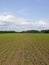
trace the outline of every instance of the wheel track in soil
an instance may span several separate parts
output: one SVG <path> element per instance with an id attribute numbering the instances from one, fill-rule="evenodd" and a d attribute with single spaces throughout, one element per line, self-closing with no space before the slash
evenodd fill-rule
<path id="1" fill-rule="evenodd" d="M 39 45 L 38 44 L 38 49 L 42 52 L 40 53 L 43 53 L 49 62 L 49 56 L 48 52 L 46 52 L 44 48 L 43 48 Z M 36 46 L 37 46 L 37 45 L 36 44 Z M 42 50 L 43 51 L 41 51 L 41 50 Z"/>
<path id="2" fill-rule="evenodd" d="M 31 61 L 31 65 L 36 65 L 34 60 L 34 56 L 33 53 L 35 52 L 31 52 L 30 46 L 31 47 L 30 45 L 28 48 L 28 54 Z"/>
<path id="3" fill-rule="evenodd" d="M 8 47 L 1 51 L 3 52 L 0 53 L 0 57 L 6 53 L 6 51 L 8 51 L 11 46 Z"/>
<path id="4" fill-rule="evenodd" d="M 20 48 L 18 48 L 17 53 L 16 53 L 12 63 L 9 65 L 17 65 L 18 60 L 20 55 Z"/>
<path id="5" fill-rule="evenodd" d="M 42 59 L 39 55 L 37 51 L 36 51 L 34 47 L 32 47 L 32 52 L 30 48 L 29 51 L 30 49 L 29 54 L 32 59 L 33 58 L 34 63 L 33 64 L 33 65 L 37 65 L 35 64 L 36 62 L 34 60 L 35 55 L 38 59 L 39 64 L 41 65 L 45 65 L 44 61 Z"/>
<path id="6" fill-rule="evenodd" d="M 38 50 L 35 48 L 36 47 L 36 45 L 33 46 L 34 49 L 35 49 L 35 53 L 37 51 L 37 53 L 35 54 L 38 57 L 39 61 L 41 63 L 41 65 L 43 64 L 43 65 L 45 65 L 45 61 L 44 60 L 45 59 L 47 62 L 48 63 L 48 59 L 45 57 L 45 55 L 41 52 L 41 50 L 38 49 Z M 44 59 L 41 57 L 44 56 Z M 37 47 L 37 48 L 39 48 Z M 39 52 L 40 51 L 40 53 Z M 40 54 L 40 53 L 42 53 Z M 34 46 L 35 46 L 35 47 Z"/>
<path id="7" fill-rule="evenodd" d="M 46 52 L 44 52 L 42 48 L 40 46 L 34 45 L 37 46 L 38 50 L 40 51 L 43 56 L 44 54 L 45 59 L 49 62 L 49 55 L 46 54 Z"/>
<path id="8" fill-rule="evenodd" d="M 12 54 L 13 54 L 15 49 L 17 48 L 15 47 L 11 52 L 5 61 L 2 65 L 9 65 L 10 63 L 10 58 Z"/>
<path id="9" fill-rule="evenodd" d="M 26 62 L 26 57 L 25 52 L 25 48 L 23 46 L 23 52 L 22 61 L 21 65 L 27 65 Z"/>
<path id="10" fill-rule="evenodd" d="M 1 55 L 0 59 L 1 65 L 2 63 L 2 62 L 5 56 L 8 52 L 9 51 L 11 53 L 10 51 L 13 50 L 13 49 L 15 46 L 11 47 L 9 50 L 9 47 L 7 51 L 6 49 L 7 52 L 5 52 Z M 6 60 L 6 59 L 5 58 L 5 60 Z"/>
<path id="11" fill-rule="evenodd" d="M 30 62 L 31 64 L 30 65 L 36 65 L 36 62 L 34 61 L 34 56 L 37 56 L 38 59 L 39 65 L 47 65 L 44 62 L 43 58 L 41 57 L 41 55 L 44 55 L 44 57 L 46 60 L 49 60 L 47 59 L 48 57 L 46 57 L 46 53 L 44 52 L 44 50 L 42 50 L 43 49 L 37 46 L 38 49 L 36 49 L 36 45 L 33 45 L 34 44 L 34 41 L 32 45 L 30 44 L 28 46 L 27 41 L 26 44 L 27 44 L 27 48 L 28 48 L 28 55 L 30 59 L 32 61 Z M 20 56 L 20 48 L 19 47 L 15 55 L 14 58 L 12 62 L 10 65 L 17 65 Z M 22 50 L 22 54 L 24 54 L 22 55 L 22 62 L 21 65 L 27 65 L 27 63 L 26 63 L 26 49 L 24 45 Z M 2 65 L 9 65 L 9 62 L 10 62 L 9 60 L 11 56 L 13 53 L 14 52 L 15 48 L 10 52 L 9 56 L 6 58 L 5 62 Z M 2 54 L 2 57 L 6 54 Z M 31 40 L 29 40 L 31 44 Z M 41 55 L 39 53 L 41 52 Z M 31 47 L 33 48 L 31 49 Z M 26 39 L 25 40 L 26 41 Z M 32 46 L 33 45 L 33 47 Z M 39 51 L 41 51 L 39 52 Z M 21 45 L 20 45 L 21 46 Z"/>
<path id="12" fill-rule="evenodd" d="M 30 61 L 31 65 L 35 65 L 35 62 L 33 57 L 31 53 L 29 52 L 30 50 L 28 52 L 29 57 L 31 61 L 31 63 Z"/>

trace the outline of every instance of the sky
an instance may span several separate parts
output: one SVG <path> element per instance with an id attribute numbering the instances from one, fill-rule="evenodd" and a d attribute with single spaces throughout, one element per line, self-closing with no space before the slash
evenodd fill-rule
<path id="1" fill-rule="evenodd" d="M 8 30 L 6 31 L 11 30 L 18 31 L 31 30 L 42 30 L 49 29 L 49 0 L 0 0 L 0 30 Z"/>

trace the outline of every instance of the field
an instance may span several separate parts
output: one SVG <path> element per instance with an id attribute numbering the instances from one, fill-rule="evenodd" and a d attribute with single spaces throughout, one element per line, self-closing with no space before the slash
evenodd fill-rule
<path id="1" fill-rule="evenodd" d="M 7 34 L 0 34 L 0 65 L 49 65 L 49 34 L 38 34 L 24 33 L 9 33 Z"/>

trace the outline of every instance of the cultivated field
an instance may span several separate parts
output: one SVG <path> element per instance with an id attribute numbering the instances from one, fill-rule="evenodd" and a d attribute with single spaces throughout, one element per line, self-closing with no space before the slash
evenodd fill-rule
<path id="1" fill-rule="evenodd" d="M 0 65 L 49 65 L 49 34 L 35 34 L 21 33 L 16 33 L 18 34 L 14 33 L 9 33 L 11 34 L 0 34 Z"/>

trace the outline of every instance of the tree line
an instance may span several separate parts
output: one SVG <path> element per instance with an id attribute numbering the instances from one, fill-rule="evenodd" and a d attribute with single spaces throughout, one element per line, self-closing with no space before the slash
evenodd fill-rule
<path id="1" fill-rule="evenodd" d="M 0 31 L 0 33 L 49 33 L 49 30 L 40 30 L 42 31 L 36 30 L 29 30 L 25 31 L 18 32 L 14 31 Z"/>
<path id="2" fill-rule="evenodd" d="M 0 33 L 15 33 L 15 31 L 0 31 Z"/>
<path id="3" fill-rule="evenodd" d="M 19 33 L 49 33 L 49 30 L 40 30 L 42 31 L 36 30 L 26 30 L 28 31 L 23 31 Z"/>

